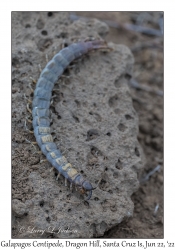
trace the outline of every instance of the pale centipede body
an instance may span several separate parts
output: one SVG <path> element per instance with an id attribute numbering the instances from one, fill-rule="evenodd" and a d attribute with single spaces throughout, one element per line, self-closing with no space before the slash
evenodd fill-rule
<path id="1" fill-rule="evenodd" d="M 96 49 L 107 48 L 105 42 L 100 40 L 96 40 L 94 41 L 80 42 L 72 44 L 67 47 L 63 49 L 53 57 L 51 61 L 48 62 L 46 66 L 41 73 L 37 83 L 32 104 L 33 127 L 36 140 L 43 153 L 51 164 L 53 166 L 57 169 L 59 173 L 63 175 L 70 183 L 75 184 L 79 188 L 82 193 L 89 191 L 87 201 L 91 198 L 93 188 L 90 182 L 84 179 L 82 175 L 74 168 L 72 166 L 61 153 L 54 142 L 51 134 L 50 127 L 50 113 L 49 109 L 52 92 L 55 82 L 59 79 L 64 71 L 71 62 L 76 59 L 92 50 Z"/>

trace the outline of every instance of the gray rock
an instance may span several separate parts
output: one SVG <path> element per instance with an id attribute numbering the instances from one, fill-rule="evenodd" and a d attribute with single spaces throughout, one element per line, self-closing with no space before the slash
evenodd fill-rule
<path id="1" fill-rule="evenodd" d="M 59 90 L 53 104 L 54 105 L 52 117 L 53 121 L 52 129 L 56 135 L 55 140 L 62 152 L 84 177 L 95 186 L 101 180 L 98 187 L 93 192 L 92 199 L 87 202 L 74 188 L 72 193 L 69 187 L 65 187 L 62 176 L 57 183 L 54 170 L 50 173 L 49 168 L 40 166 L 38 170 L 31 171 L 28 184 L 29 190 L 33 188 L 33 197 L 25 201 L 25 206 L 28 210 L 28 217 L 21 222 L 24 229 L 18 236 L 22 238 L 44 238 L 48 237 L 59 238 L 89 238 L 102 236 L 108 230 L 118 224 L 124 219 L 132 216 L 134 207 L 131 196 L 138 188 L 139 184 L 136 173 L 143 167 L 144 160 L 142 150 L 137 140 L 138 126 L 138 117 L 132 105 L 128 83 L 128 75 L 132 74 L 134 60 L 130 51 L 126 46 L 110 43 L 109 46 L 114 50 L 103 52 L 96 51 L 78 61 L 70 71 L 70 79 L 64 78 L 54 87 Z M 22 91 L 18 93 L 17 101 L 21 102 L 22 95 L 28 91 L 27 85 L 30 81 L 29 76 L 37 79 L 39 75 L 37 66 L 40 62 L 42 69 L 45 65 L 45 53 L 51 59 L 53 55 L 53 50 L 58 50 L 64 40 L 69 43 L 75 37 L 83 39 L 89 36 L 97 37 L 108 32 L 107 25 L 95 19 L 91 21 L 91 26 L 81 21 L 69 22 L 68 13 L 55 13 L 49 18 L 46 12 L 38 13 L 31 12 L 27 14 L 13 11 L 12 44 L 13 55 L 12 59 L 13 65 L 12 79 L 13 83 L 20 87 Z M 13 211 L 19 215 L 23 215 L 23 209 L 15 202 Z M 16 115 L 16 119 L 21 119 L 19 115 L 26 112 L 25 104 L 20 104 L 21 113 Z"/>
<path id="2" fill-rule="evenodd" d="M 26 215 L 28 210 L 25 204 L 19 200 L 17 199 L 13 199 L 12 202 L 12 210 L 15 216 L 20 217 L 22 217 L 25 213 Z"/>

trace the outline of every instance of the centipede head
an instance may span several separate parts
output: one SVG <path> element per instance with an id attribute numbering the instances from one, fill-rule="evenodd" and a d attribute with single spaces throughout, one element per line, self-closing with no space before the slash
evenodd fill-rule
<path id="1" fill-rule="evenodd" d="M 92 191 L 93 187 L 92 186 L 88 181 L 84 181 L 81 185 L 77 185 L 78 191 L 81 192 L 79 193 L 83 195 L 87 193 L 88 191 L 89 193 L 87 199 L 84 200 L 89 200 L 90 199 L 92 195 Z"/>
<path id="2" fill-rule="evenodd" d="M 82 194 L 87 194 L 85 193 L 89 192 L 88 195 L 87 199 L 84 200 L 89 200 L 91 198 L 92 194 L 92 190 L 94 189 L 89 181 L 85 180 L 82 175 L 79 174 L 74 181 L 75 186 L 77 187 L 79 192 Z"/>
<path id="3" fill-rule="evenodd" d="M 82 184 L 82 185 L 80 189 L 80 193 L 83 194 L 87 194 L 85 193 L 89 192 L 88 195 L 87 199 L 85 200 L 89 200 L 91 198 L 92 194 L 92 190 L 94 189 L 91 184 L 91 183 L 85 180 Z"/>
<path id="4" fill-rule="evenodd" d="M 88 192 L 89 192 L 88 197 L 84 200 L 89 200 L 91 198 L 92 194 L 92 190 L 88 190 L 88 191 L 83 188 L 79 189 L 80 193 L 84 195 L 85 194 Z"/>

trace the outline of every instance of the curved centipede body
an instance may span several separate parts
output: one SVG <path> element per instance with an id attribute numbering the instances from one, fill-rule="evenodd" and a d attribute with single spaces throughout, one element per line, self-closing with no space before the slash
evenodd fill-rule
<path id="1" fill-rule="evenodd" d="M 42 152 L 46 157 L 53 167 L 55 167 L 58 171 L 61 174 L 71 183 L 78 187 L 79 191 L 84 194 L 88 191 L 89 193 L 87 199 L 88 201 L 91 197 L 93 188 L 90 182 L 84 179 L 82 175 L 74 168 L 72 166 L 61 153 L 54 142 L 51 134 L 50 127 L 50 118 L 49 120 L 50 112 L 49 110 L 52 91 L 55 83 L 61 76 L 64 71 L 71 62 L 76 59 L 92 50 L 99 49 L 108 48 L 105 42 L 100 40 L 91 41 L 74 43 L 63 49 L 53 57 L 51 61 L 48 62 L 46 66 L 41 73 L 37 83 L 36 88 L 34 92 L 34 98 L 32 104 L 33 127 L 36 140 Z"/>

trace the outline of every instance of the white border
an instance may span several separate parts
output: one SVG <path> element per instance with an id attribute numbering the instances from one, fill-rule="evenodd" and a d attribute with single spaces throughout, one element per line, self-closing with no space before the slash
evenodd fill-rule
<path id="1" fill-rule="evenodd" d="M 148 10 L 155 11 L 164 11 L 165 25 L 165 33 L 164 37 L 165 45 L 165 80 L 164 84 L 165 96 L 164 120 L 165 128 L 164 143 L 165 175 L 165 181 L 164 185 L 165 189 L 164 195 L 165 221 L 165 228 L 164 241 L 174 241 L 175 223 L 174 179 L 175 177 L 175 137 L 174 133 L 175 121 L 175 100 L 175 78 L 174 74 L 175 70 L 174 61 L 175 42 L 174 29 L 175 20 L 174 9 L 174 1 L 160 1 L 156 0 L 138 1 L 131 0 L 125 1 L 101 1 L 95 4 L 95 1 L 62 1 L 54 0 L 46 1 L 14 1 L 10 1 L 6 0 L 1 3 L 0 27 L 1 33 L 0 47 L 1 51 L 1 81 L 0 102 L 1 116 L 0 129 L 1 133 L 0 150 L 1 154 L 0 181 L 0 212 L 1 218 L 0 235 L 1 239 L 11 239 L 11 153 L 11 83 L 11 11 L 32 11 L 36 10 L 41 11 L 57 10 L 68 11 L 76 11 L 80 10 L 87 11 L 93 10 L 104 11 L 109 11 L 113 10 L 120 11 L 144 11 Z"/>

